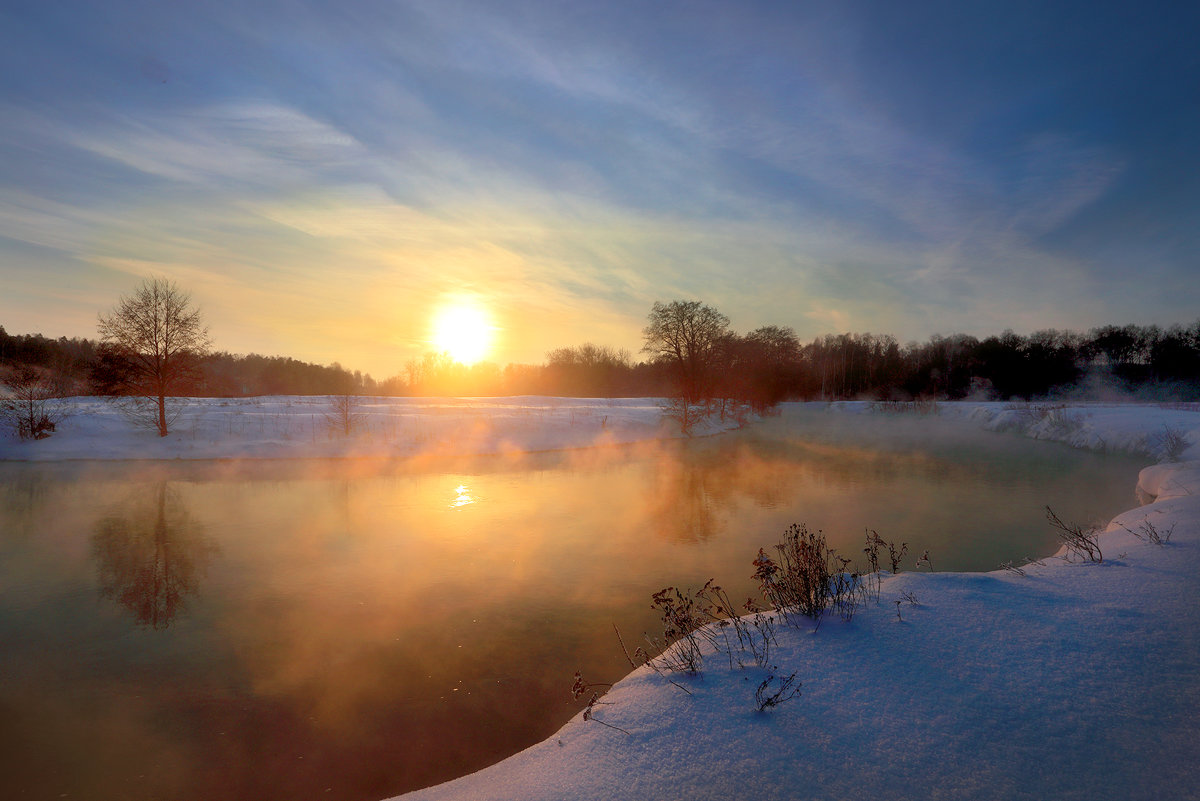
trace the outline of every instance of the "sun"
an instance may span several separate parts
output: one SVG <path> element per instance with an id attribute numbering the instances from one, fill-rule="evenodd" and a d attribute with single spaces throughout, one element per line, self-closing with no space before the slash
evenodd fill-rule
<path id="1" fill-rule="evenodd" d="M 492 337 L 492 327 L 487 313 L 477 306 L 464 303 L 456 303 L 440 309 L 433 320 L 433 343 L 439 352 L 448 352 L 455 361 L 468 365 L 478 362 L 489 350 Z"/>

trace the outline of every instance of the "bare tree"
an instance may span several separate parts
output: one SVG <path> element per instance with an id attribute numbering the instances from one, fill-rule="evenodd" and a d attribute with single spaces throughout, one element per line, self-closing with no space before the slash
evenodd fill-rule
<path id="1" fill-rule="evenodd" d="M 668 304 L 655 302 L 648 318 L 649 323 L 643 330 L 645 341 L 643 351 L 673 364 L 676 369 L 680 392 L 685 401 L 691 402 L 706 399 L 710 393 L 714 362 L 721 351 L 721 344 L 728 331 L 729 319 L 717 310 L 698 301 L 673 301 Z"/>
<path id="2" fill-rule="evenodd" d="M 362 400 L 359 396 L 348 394 L 331 396 L 330 403 L 330 409 L 325 415 L 327 423 L 331 431 L 349 437 L 361 421 L 362 415 L 360 409 Z"/>
<path id="3" fill-rule="evenodd" d="M 0 375 L 0 423 L 12 429 L 20 439 L 43 439 L 50 436 L 68 412 L 62 397 L 63 392 L 59 384 L 47 371 L 31 365 L 20 365 Z"/>
<path id="4" fill-rule="evenodd" d="M 189 295 L 168 279 L 156 277 L 145 280 L 130 296 L 123 296 L 110 314 L 99 316 L 98 327 L 103 345 L 120 364 L 119 389 L 152 405 L 152 421 L 160 436 L 168 435 L 167 397 L 172 396 L 188 381 L 198 376 L 198 360 L 209 351 L 211 343 L 199 309 L 193 305 Z"/>

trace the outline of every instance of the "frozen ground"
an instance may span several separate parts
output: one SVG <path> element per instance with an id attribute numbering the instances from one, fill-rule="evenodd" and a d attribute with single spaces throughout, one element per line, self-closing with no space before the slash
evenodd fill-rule
<path id="1" fill-rule="evenodd" d="M 0 459 L 31 460 L 101 459 L 199 459 L 359 457 L 408 458 L 425 454 L 456 455 L 545 450 L 637 441 L 678 435 L 664 421 L 656 399 L 582 399 L 539 397 L 447 399 L 360 397 L 350 409 L 350 431 L 346 433 L 346 417 L 335 408 L 335 398 L 324 396 L 275 396 L 231 399 L 193 399 L 184 404 L 165 439 L 151 429 L 134 425 L 116 406 L 99 398 L 71 398 L 66 403 L 70 413 L 48 440 L 22 442 L 0 433 Z M 713 422 L 702 433 L 718 431 L 723 425 Z"/>
<path id="2" fill-rule="evenodd" d="M 0 431 L 0 460 L 302 458 L 355 457 L 406 458 L 423 454 L 466 455 L 585 447 L 679 436 L 677 425 L 663 419 L 660 399 L 589 399 L 528 396 L 480 399 L 363 397 L 354 401 L 349 434 L 331 396 L 274 396 L 249 398 L 192 399 L 183 405 L 168 437 L 160 439 L 153 430 L 134 425 L 115 406 L 100 398 L 82 397 L 65 400 L 68 415 L 49 439 L 23 442 Z M 935 407 L 938 417 L 970 421 L 990 429 L 1067 442 L 1076 447 L 1144 453 L 1157 459 L 1166 454 L 1172 431 L 1189 437 L 1186 446 L 1200 442 L 1200 411 L 1151 405 L 1019 405 L 996 403 L 944 403 Z M 907 412 L 911 407 L 849 402 L 809 406 L 826 407 L 834 414 Z M 697 435 L 717 433 L 737 424 L 713 418 L 695 429 Z"/>
<path id="3" fill-rule="evenodd" d="M 578 715 L 551 738 L 484 771 L 404 797 L 413 801 L 440 799 L 932 799 L 1199 799 L 1200 784 L 1200 460 L 1200 432 L 1200 411 L 1131 405 L 1017 406 L 1002 404 L 941 404 L 939 416 L 1096 449 L 1124 450 L 1180 460 L 1142 470 L 1138 489 L 1154 501 L 1116 517 L 1099 537 L 1103 563 L 1068 561 L 1060 554 L 1014 572 L 948 574 L 909 571 L 883 581 L 878 602 L 866 603 L 849 624 L 829 615 L 819 627 L 781 628 L 767 668 L 730 668 L 726 657 L 710 658 L 699 677 L 675 676 L 690 695 L 647 668 L 635 670 L 608 693 L 590 721 Z M 0 460 L 358 456 L 408 457 L 425 453 L 473 453 L 570 447 L 671 436 L 655 401 L 528 398 L 460 401 L 373 399 L 365 401 L 349 437 L 332 430 L 328 397 L 201 401 L 187 408 L 168 439 L 134 428 L 100 400 L 75 399 L 75 412 L 48 441 L 22 443 L 0 437 Z M 755 688 L 771 674 L 796 676 L 801 694 L 769 712 L 755 711 Z M 831 416 L 915 410 L 859 404 L 833 404 Z M 1162 546 L 1147 541 L 1152 531 L 1171 538 Z"/>

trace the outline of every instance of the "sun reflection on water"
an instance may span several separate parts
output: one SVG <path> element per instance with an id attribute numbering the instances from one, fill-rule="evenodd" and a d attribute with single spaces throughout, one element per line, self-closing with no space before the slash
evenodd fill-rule
<path id="1" fill-rule="evenodd" d="M 455 489 L 456 497 L 450 505 L 452 509 L 469 505 L 475 503 L 475 498 L 471 496 L 469 488 L 463 484 L 459 484 Z"/>

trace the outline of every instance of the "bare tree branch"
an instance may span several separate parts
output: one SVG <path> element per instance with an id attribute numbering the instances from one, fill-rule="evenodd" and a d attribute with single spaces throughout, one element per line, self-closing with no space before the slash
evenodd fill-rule
<path id="1" fill-rule="evenodd" d="M 209 352 L 211 343 L 199 309 L 193 306 L 189 295 L 168 279 L 156 277 L 145 280 L 131 295 L 121 297 L 113 312 L 98 317 L 98 328 L 103 346 L 120 366 L 118 384 L 126 394 L 141 397 L 155 404 L 154 424 L 160 436 L 168 435 L 167 397 L 174 396 L 186 382 L 196 376 L 199 359 Z"/>

